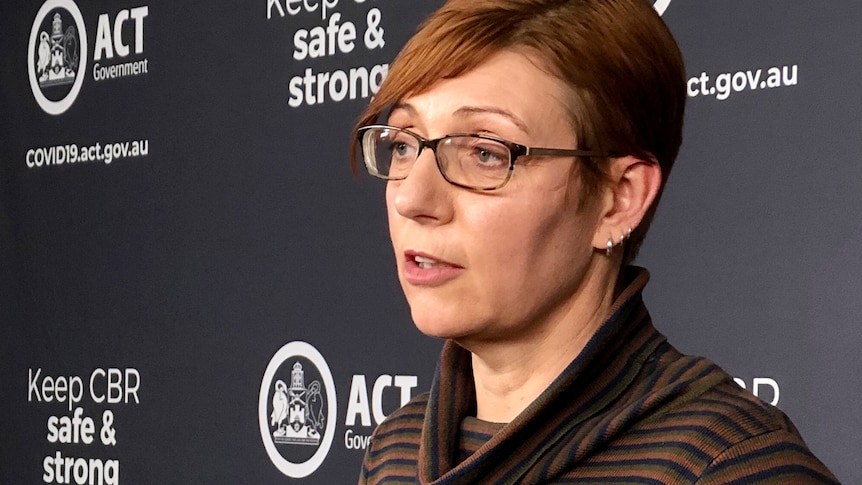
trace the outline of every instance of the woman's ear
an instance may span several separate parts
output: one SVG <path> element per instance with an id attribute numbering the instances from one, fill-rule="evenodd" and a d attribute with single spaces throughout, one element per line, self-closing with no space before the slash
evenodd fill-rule
<path id="1" fill-rule="evenodd" d="M 602 211 L 593 240 L 593 247 L 604 251 L 610 246 L 617 245 L 628 236 L 630 231 L 637 227 L 657 196 L 661 185 L 661 169 L 658 163 L 652 160 L 644 160 L 631 156 L 614 159 L 611 163 L 609 181 L 604 185 Z"/>

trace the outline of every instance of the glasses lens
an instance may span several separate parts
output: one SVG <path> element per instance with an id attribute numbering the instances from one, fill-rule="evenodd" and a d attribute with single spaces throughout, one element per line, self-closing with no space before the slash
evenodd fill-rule
<path id="1" fill-rule="evenodd" d="M 444 172 L 451 181 L 467 186 L 485 189 L 492 189 L 503 185 L 509 176 L 511 151 L 506 145 L 495 140 L 474 136 L 454 136 L 441 141 L 437 148 L 437 157 Z"/>
<path id="2" fill-rule="evenodd" d="M 365 161 L 370 174 L 387 179 L 400 179 L 406 177 L 417 157 L 419 146 L 419 139 L 406 132 L 394 128 L 376 127 L 367 130 L 363 135 L 362 147 Z"/>

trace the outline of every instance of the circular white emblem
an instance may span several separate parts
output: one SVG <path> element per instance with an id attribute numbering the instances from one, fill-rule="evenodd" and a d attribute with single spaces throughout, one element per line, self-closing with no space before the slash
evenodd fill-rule
<path id="1" fill-rule="evenodd" d="M 79 93 L 85 76 L 87 53 L 87 33 L 81 13 L 73 0 L 46 0 L 38 12 L 31 29 L 28 46 L 28 71 L 31 90 L 38 104 L 47 114 L 58 115 L 64 112 L 72 105 Z M 42 89 L 55 89 L 71 83 L 71 88 L 62 94 L 59 99 L 51 100 Z M 67 11 L 75 26 L 64 26 L 60 9 Z M 42 30 L 45 19 L 53 11 L 48 29 Z"/>
<path id="2" fill-rule="evenodd" d="M 271 359 L 264 373 L 259 396 L 259 428 L 264 446 L 271 461 L 284 474 L 293 478 L 305 478 L 318 469 L 329 452 L 334 437 L 337 405 L 334 381 L 328 365 L 318 350 L 307 342 L 295 341 L 282 346 Z M 313 378 L 318 374 L 323 384 Z"/>
<path id="3" fill-rule="evenodd" d="M 659 14 L 659 15 L 663 15 L 666 10 L 670 4 L 672 0 L 656 0 L 654 3 L 654 7 Z"/>

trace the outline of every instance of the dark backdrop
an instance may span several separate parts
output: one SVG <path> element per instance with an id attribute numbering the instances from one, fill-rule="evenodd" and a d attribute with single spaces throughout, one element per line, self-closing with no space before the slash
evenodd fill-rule
<path id="1" fill-rule="evenodd" d="M 0 316 L 0 483 L 59 483 L 68 477 L 76 483 L 283 483 L 287 475 L 311 484 L 353 483 L 375 418 L 392 411 L 405 398 L 427 389 L 440 344 L 416 332 L 397 284 L 387 236 L 381 184 L 353 176 L 348 167 L 348 132 L 399 48 L 437 2 L 397 0 L 165 1 L 50 0 L 0 3 Z M 862 313 L 862 194 L 862 99 L 858 85 L 862 77 L 862 5 L 856 0 L 837 0 L 824 4 L 800 0 L 689 2 L 674 0 L 663 14 L 684 51 L 690 78 L 685 143 L 639 263 L 653 272 L 646 298 L 657 325 L 684 351 L 712 358 L 739 378 L 739 382 L 790 414 L 810 446 L 844 482 L 862 483 L 859 464 L 862 395 L 859 318 Z M 281 397 L 299 414 L 277 414 Z M 54 14 L 62 24 L 55 37 Z"/>

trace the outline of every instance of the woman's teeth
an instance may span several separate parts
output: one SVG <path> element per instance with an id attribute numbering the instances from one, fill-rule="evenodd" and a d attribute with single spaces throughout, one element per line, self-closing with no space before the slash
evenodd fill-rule
<path id="1" fill-rule="evenodd" d="M 436 266 L 440 266 L 440 264 L 435 260 L 428 258 L 420 256 L 415 256 L 414 259 L 420 268 L 426 269 L 430 269 Z"/>

